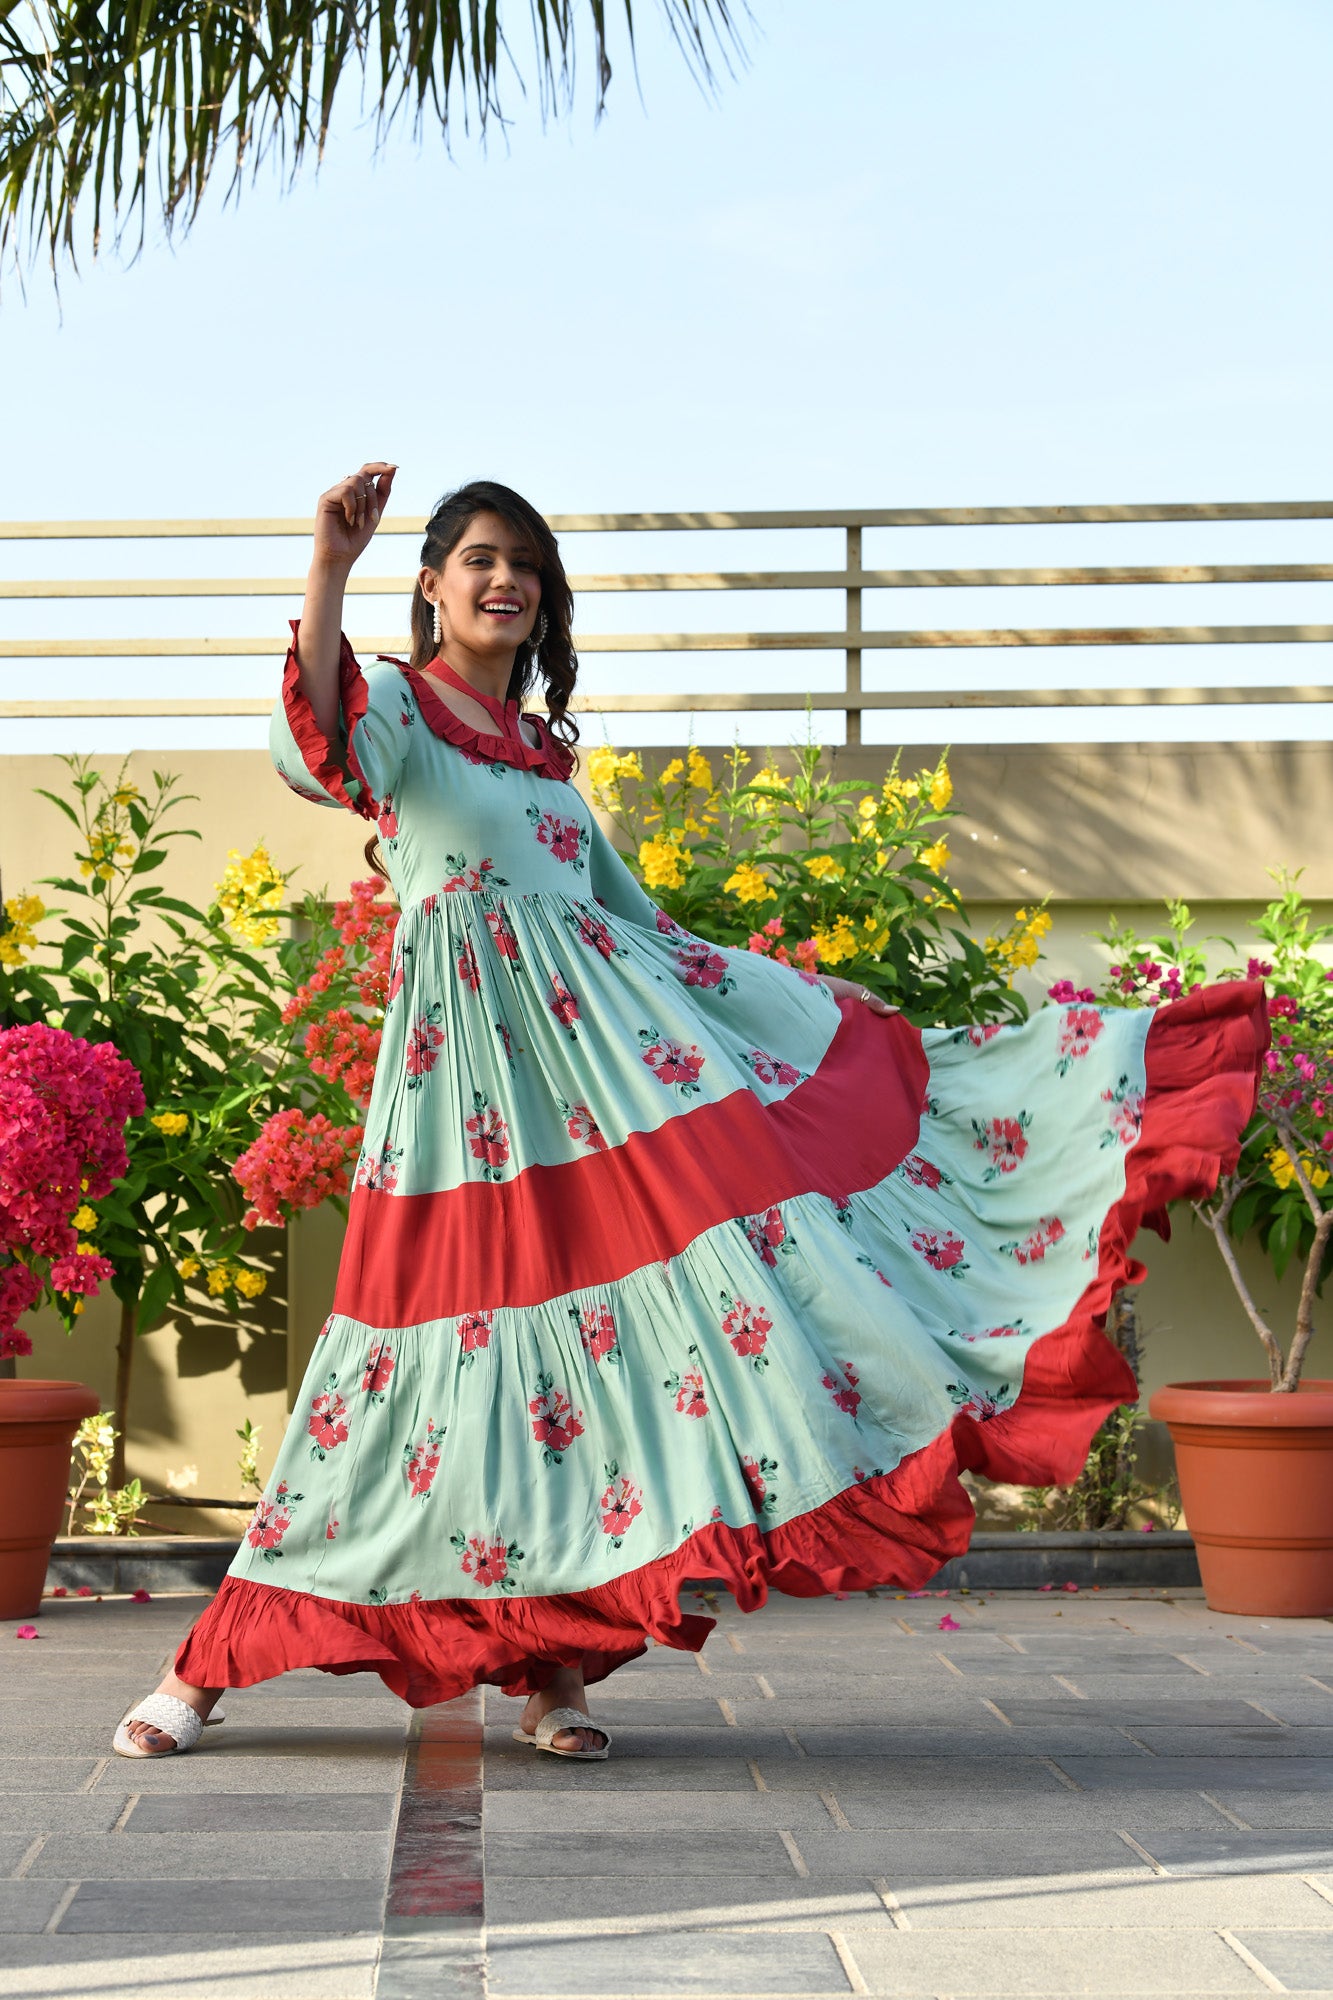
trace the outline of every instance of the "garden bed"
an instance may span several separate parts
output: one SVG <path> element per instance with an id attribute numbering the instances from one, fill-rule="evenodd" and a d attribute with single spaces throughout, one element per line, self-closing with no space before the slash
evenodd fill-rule
<path id="1" fill-rule="evenodd" d="M 1182 1531 L 1103 1531 L 1097 1532 L 977 1533 L 968 1552 L 946 1564 L 933 1587 L 981 1590 L 1058 1588 L 1070 1582 L 1080 1587 L 1198 1588 L 1199 1574 L 1192 1536 Z M 147 1589 L 153 1593 L 212 1590 L 221 1582 L 240 1544 L 236 1539 L 217 1537 L 83 1537 L 60 1538 L 54 1544 L 46 1587 L 110 1593 Z"/>

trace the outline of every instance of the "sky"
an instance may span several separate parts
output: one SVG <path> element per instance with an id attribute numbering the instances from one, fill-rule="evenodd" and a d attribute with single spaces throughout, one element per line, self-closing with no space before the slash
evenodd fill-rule
<path id="1" fill-rule="evenodd" d="M 468 476 L 500 477 L 549 512 L 1329 498 L 1333 442 L 1333 279 L 1328 258 L 1333 14 L 1324 0 L 1136 0 L 1095 8 L 1054 0 L 752 0 L 743 59 L 708 92 L 692 80 L 649 5 L 639 5 L 638 84 L 620 34 L 607 112 L 595 122 L 585 68 L 571 116 L 548 124 L 511 89 L 507 137 L 391 136 L 379 153 L 349 91 L 324 163 L 286 190 L 271 165 L 231 203 L 214 194 L 186 237 L 65 273 L 58 304 L 40 268 L 0 291 L 0 516 L 11 520 L 309 514 L 318 492 L 365 457 L 401 463 L 393 511 L 422 516 L 439 493 Z M 1327 560 L 1329 523 L 1283 525 L 883 531 L 866 539 L 870 564 Z M 1085 591 L 904 593 L 865 600 L 867 625 L 1333 622 L 1331 585 Z M 1324 683 L 1324 646 L 1031 654 L 868 654 L 867 685 L 904 687 L 1220 681 Z M 866 731 L 897 738 L 1220 736 L 1329 734 L 1330 707 L 963 718 L 890 712 Z M 0 576 L 301 575 L 304 544 L 0 544 Z M 0 636 L 284 631 L 288 602 L 163 605 L 0 604 Z M 836 566 L 837 536 L 566 537 L 570 568 Z M 583 630 L 837 625 L 838 598 L 785 592 L 778 598 L 583 599 Z M 588 688 L 836 686 L 836 658 L 590 655 Z M 263 693 L 274 685 L 272 662 L 70 663 L 64 693 Z M 0 750 L 261 741 L 261 723 L 0 722 Z M 404 539 L 371 550 L 366 570 L 409 575 L 415 546 Z M 361 632 L 402 628 L 393 599 L 358 605 Z M 32 662 L 0 661 L 10 698 L 33 692 Z M 700 740 L 729 740 L 724 717 L 701 724 Z"/>

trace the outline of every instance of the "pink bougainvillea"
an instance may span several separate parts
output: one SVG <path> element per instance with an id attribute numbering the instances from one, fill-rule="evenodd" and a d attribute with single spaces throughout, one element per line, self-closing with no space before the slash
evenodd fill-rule
<path id="1" fill-rule="evenodd" d="M 138 1071 L 108 1042 L 91 1044 L 64 1031 L 34 1024 L 0 1031 L 0 1258 L 0 1357 L 31 1352 L 31 1342 L 15 1322 L 40 1299 L 44 1280 L 29 1260 L 53 1260 L 49 1280 L 54 1291 L 83 1296 L 95 1294 L 113 1272 L 108 1259 L 80 1251 L 72 1219 L 82 1202 L 103 1197 L 127 1169 L 124 1123 L 144 1111 L 145 1103 Z"/>
<path id="2" fill-rule="evenodd" d="M 363 1135 L 361 1126 L 337 1127 L 320 1113 L 309 1117 L 298 1107 L 290 1107 L 268 1118 L 255 1143 L 236 1161 L 232 1171 L 251 1206 L 243 1220 L 249 1230 L 261 1224 L 278 1225 L 300 1210 L 314 1207 L 329 1196 L 347 1193 L 350 1169 L 357 1157 Z"/>

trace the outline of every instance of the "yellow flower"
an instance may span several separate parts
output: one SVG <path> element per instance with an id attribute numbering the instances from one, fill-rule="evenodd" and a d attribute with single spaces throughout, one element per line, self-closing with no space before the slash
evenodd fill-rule
<path id="1" fill-rule="evenodd" d="M 237 1266 L 234 1277 L 235 1289 L 244 1297 L 252 1300 L 260 1296 L 266 1289 L 267 1279 L 263 1273 Z"/>
<path id="2" fill-rule="evenodd" d="M 953 795 L 953 784 L 947 765 L 941 762 L 930 782 L 928 795 L 931 808 L 936 811 L 942 811 L 948 807 Z"/>
<path id="3" fill-rule="evenodd" d="M 178 1271 L 180 1276 L 187 1281 L 193 1279 L 199 1272 L 201 1268 L 200 1258 L 190 1253 L 178 1263 Z"/>
<path id="4" fill-rule="evenodd" d="M 102 863 L 93 871 L 97 879 L 108 882 L 115 879 L 116 871 L 113 865 L 109 863 Z"/>
<path id="5" fill-rule="evenodd" d="M 679 849 L 684 834 L 678 829 L 667 835 L 659 835 L 641 843 L 639 850 L 639 862 L 647 886 L 651 889 L 678 888 L 684 884 L 686 862 Z"/>
<path id="6" fill-rule="evenodd" d="M 96 1228 L 98 1219 L 95 1211 L 89 1204 L 83 1203 L 72 1217 L 72 1227 L 81 1234 L 86 1234 Z"/>
<path id="7" fill-rule="evenodd" d="M 665 784 L 672 783 L 681 776 L 685 768 L 683 761 L 679 758 L 674 758 L 663 768 L 659 775 L 659 781 Z"/>
<path id="8" fill-rule="evenodd" d="M 920 792 L 920 783 L 914 779 L 901 779 L 891 772 L 885 779 L 882 789 L 885 801 L 891 804 L 898 804 L 903 801 L 916 799 Z"/>
<path id="9" fill-rule="evenodd" d="M 83 1297 L 79 1297 L 74 1300 L 72 1307 L 72 1312 L 74 1316 L 82 1315 L 86 1308 L 86 1302 Z"/>
<path id="10" fill-rule="evenodd" d="M 125 807 L 141 798 L 142 794 L 136 785 L 127 782 L 119 784 L 112 795 L 112 801 L 116 806 Z"/>
<path id="11" fill-rule="evenodd" d="M 712 793 L 714 781 L 709 760 L 694 746 L 689 747 L 688 778 L 691 786 L 707 793 Z"/>
<path id="12" fill-rule="evenodd" d="M 217 1264 L 207 1272 L 207 1289 L 210 1296 L 218 1297 L 228 1289 L 231 1283 L 231 1275 L 226 1264 Z"/>
<path id="13" fill-rule="evenodd" d="M 761 904 L 769 900 L 776 900 L 776 891 L 771 888 L 760 869 L 752 863 L 741 863 L 723 885 L 725 890 L 735 894 L 740 902 L 748 904 Z"/>
<path id="14" fill-rule="evenodd" d="M 23 963 L 25 954 L 34 948 L 37 942 L 34 926 L 46 915 L 46 907 L 39 897 L 24 894 L 7 900 L 3 906 L 3 916 L 0 920 L 0 964 L 15 967 Z"/>
<path id="15" fill-rule="evenodd" d="M 1285 1190 L 1296 1181 L 1295 1166 L 1291 1155 L 1285 1146 L 1275 1146 L 1265 1157 L 1272 1177 L 1279 1189 Z M 1328 1183 L 1330 1176 L 1328 1170 L 1317 1163 L 1309 1153 L 1301 1152 L 1300 1163 L 1313 1189 L 1318 1191 Z"/>
<path id="16" fill-rule="evenodd" d="M 918 858 L 921 864 L 937 875 L 942 875 L 950 859 L 950 851 L 946 840 L 940 839 L 919 852 Z"/>
<path id="17" fill-rule="evenodd" d="M 831 855 L 814 855 L 806 858 L 804 864 L 809 874 L 821 881 L 842 879 L 845 872 L 843 866 Z"/>
<path id="18" fill-rule="evenodd" d="M 178 1137 L 187 1130 L 189 1123 L 189 1115 L 181 1112 L 171 1113 L 154 1114 L 150 1122 L 167 1136 Z"/>
<path id="19" fill-rule="evenodd" d="M 288 878 L 275 867 L 262 841 L 249 856 L 242 856 L 238 850 L 230 850 L 223 880 L 215 886 L 215 897 L 224 921 L 241 938 L 252 945 L 259 946 L 274 942 L 279 932 L 278 918 L 270 913 L 281 907 Z"/>
<path id="20" fill-rule="evenodd" d="M 818 947 L 820 960 L 828 964 L 834 964 L 859 955 L 863 948 L 856 936 L 855 929 L 850 919 L 845 915 L 838 915 L 831 930 L 817 927 L 812 930 L 813 940 Z"/>
<path id="21" fill-rule="evenodd" d="M 593 749 L 588 755 L 588 773 L 593 789 L 601 791 L 615 791 L 627 777 L 642 781 L 644 773 L 637 753 L 619 754 L 612 746 L 603 744 Z"/>

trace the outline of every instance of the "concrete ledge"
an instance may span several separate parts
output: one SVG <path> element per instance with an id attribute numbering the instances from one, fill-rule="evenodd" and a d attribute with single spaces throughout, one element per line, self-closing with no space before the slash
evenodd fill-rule
<path id="1" fill-rule="evenodd" d="M 934 1587 L 1029 1590 L 1072 1582 L 1085 1589 L 1094 1585 L 1157 1589 L 1198 1588 L 1200 1578 L 1192 1537 L 1183 1531 L 1078 1533 L 978 1533 L 967 1553 L 947 1563 L 934 1581 Z M 79 1537 L 57 1539 L 54 1545 L 46 1586 L 74 1590 L 83 1585 L 105 1594 L 143 1588 L 156 1593 L 217 1588 L 240 1546 L 238 1538 L 146 1537 L 129 1538 Z"/>

